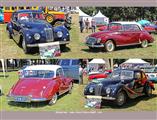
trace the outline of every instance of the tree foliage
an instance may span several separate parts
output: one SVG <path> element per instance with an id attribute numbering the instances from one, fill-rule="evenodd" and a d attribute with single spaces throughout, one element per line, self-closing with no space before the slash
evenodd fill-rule
<path id="1" fill-rule="evenodd" d="M 130 21 L 132 20 L 137 21 L 142 19 L 146 19 L 150 21 L 154 21 L 157 20 L 157 7 L 81 7 L 80 9 L 86 13 L 91 16 L 93 16 L 93 13 L 97 13 L 100 10 L 105 16 L 109 17 L 110 21 Z"/>

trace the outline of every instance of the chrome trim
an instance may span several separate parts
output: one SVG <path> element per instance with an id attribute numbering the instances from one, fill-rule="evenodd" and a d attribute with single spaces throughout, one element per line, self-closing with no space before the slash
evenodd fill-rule
<path id="1" fill-rule="evenodd" d="M 92 95 L 88 95 L 84 97 L 89 98 L 94 98 L 98 99 L 111 100 L 115 100 L 117 98 L 107 96 L 103 97 L 104 96 L 96 96 Z"/>
<path id="2" fill-rule="evenodd" d="M 35 44 L 27 44 L 27 47 L 38 47 L 39 45 L 40 44 L 45 44 L 43 43 L 37 43 Z M 67 44 L 71 43 L 69 42 L 71 41 L 58 41 L 60 45 Z M 50 42 L 49 41 L 49 43 L 50 43 Z"/>
<path id="3" fill-rule="evenodd" d="M 121 46 L 125 46 L 138 45 L 142 43 L 134 43 L 132 44 L 126 44 L 120 45 L 116 45 L 117 47 Z"/>
<path id="4" fill-rule="evenodd" d="M 85 44 L 87 45 L 87 46 L 95 48 L 101 48 L 105 46 L 103 44 L 97 45 L 92 44 L 94 45 Z"/>

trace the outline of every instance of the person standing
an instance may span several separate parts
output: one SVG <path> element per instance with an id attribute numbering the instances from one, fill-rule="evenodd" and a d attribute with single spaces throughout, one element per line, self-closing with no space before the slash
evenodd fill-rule
<path id="1" fill-rule="evenodd" d="M 89 30 L 89 21 L 88 17 L 85 21 L 86 30 L 87 34 Z"/>
<path id="2" fill-rule="evenodd" d="M 80 21 L 79 20 L 80 28 L 80 32 L 83 33 L 84 28 L 84 24 L 83 19 L 82 17 Z"/>
<path id="3" fill-rule="evenodd" d="M 96 23 L 94 19 L 92 19 L 91 24 L 92 28 L 92 32 L 93 34 L 96 30 Z"/>

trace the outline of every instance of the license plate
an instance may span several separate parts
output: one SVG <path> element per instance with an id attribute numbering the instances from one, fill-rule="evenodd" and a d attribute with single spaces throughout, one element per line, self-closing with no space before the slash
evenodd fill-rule
<path id="1" fill-rule="evenodd" d="M 15 97 L 14 100 L 16 102 L 30 102 L 29 98 L 27 97 Z"/>

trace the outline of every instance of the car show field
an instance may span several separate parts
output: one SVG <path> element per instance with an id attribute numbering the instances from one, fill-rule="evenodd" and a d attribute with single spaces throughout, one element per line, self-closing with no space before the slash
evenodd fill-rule
<path id="1" fill-rule="evenodd" d="M 3 94 L 0 98 L 3 104 L 1 104 L 1 108 L 3 108 L 3 111 L 45 111 L 57 111 L 68 112 L 87 111 L 110 111 L 125 111 L 123 112 L 130 111 L 156 111 L 157 109 L 156 105 L 157 97 L 157 89 L 154 91 L 152 97 L 149 98 L 144 96 L 136 98 L 137 99 L 129 100 L 124 106 L 120 108 L 115 106 L 111 103 L 103 103 L 103 105 L 101 109 L 87 108 L 84 107 L 85 103 L 85 99 L 83 95 L 83 91 L 88 82 L 87 77 L 88 76 L 84 76 L 84 85 L 74 84 L 72 92 L 72 94 L 64 95 L 60 97 L 55 105 L 51 106 L 47 105 L 45 102 L 41 103 L 20 103 L 8 104 L 6 97 L 11 86 L 17 82 L 18 78 L 17 75 L 18 77 L 17 71 L 12 71 L 14 72 L 9 72 L 7 73 L 8 77 L 6 78 L 1 78 L 0 80 L 0 84 L 5 87 L 2 88 Z M 157 88 L 157 84 L 156 83 L 155 88 Z"/>

